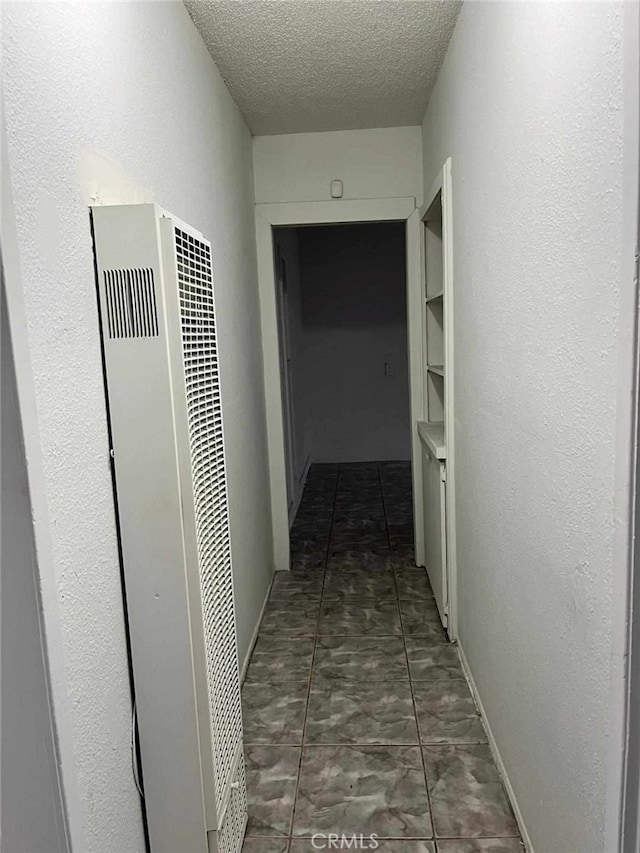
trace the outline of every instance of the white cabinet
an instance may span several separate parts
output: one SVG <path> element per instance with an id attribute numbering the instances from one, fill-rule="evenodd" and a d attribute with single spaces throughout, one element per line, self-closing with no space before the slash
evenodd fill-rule
<path id="1" fill-rule="evenodd" d="M 446 534 L 446 470 L 444 461 L 437 458 L 431 450 L 423 443 L 422 454 L 423 482 L 423 506 L 425 526 L 425 563 L 443 627 L 448 628 L 448 592 Z"/>

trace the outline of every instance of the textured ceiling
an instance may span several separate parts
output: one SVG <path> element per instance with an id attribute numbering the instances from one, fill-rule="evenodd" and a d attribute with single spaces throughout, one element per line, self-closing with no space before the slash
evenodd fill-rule
<path id="1" fill-rule="evenodd" d="M 268 134 L 413 125 L 420 124 L 453 30 L 460 5 L 456 0 L 185 0 L 186 6 L 253 134 Z"/>

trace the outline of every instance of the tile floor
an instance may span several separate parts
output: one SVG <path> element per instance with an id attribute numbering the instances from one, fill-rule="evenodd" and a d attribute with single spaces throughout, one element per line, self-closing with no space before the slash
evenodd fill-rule
<path id="1" fill-rule="evenodd" d="M 243 687 L 243 704 L 250 820 L 243 850 L 264 853 L 300 853 L 317 849 L 310 840 L 315 833 L 346 835 L 378 835 L 378 850 L 412 853 L 522 853 L 518 830 L 454 647 L 446 641 L 425 571 L 414 566 L 410 469 L 407 462 L 312 466 L 292 534 L 292 572 L 277 574 Z"/>

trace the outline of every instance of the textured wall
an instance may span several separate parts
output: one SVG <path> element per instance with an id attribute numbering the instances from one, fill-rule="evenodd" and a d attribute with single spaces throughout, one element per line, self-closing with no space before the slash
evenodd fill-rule
<path id="1" fill-rule="evenodd" d="M 344 199 L 357 199 L 416 196 L 420 201 L 422 190 L 421 127 L 399 127 L 367 130 L 296 134 L 253 137 L 256 203 L 329 200 L 330 196 L 330 184 L 333 179 L 341 179 L 344 183 Z"/>
<path id="2" fill-rule="evenodd" d="M 427 187 L 447 156 L 453 157 L 453 180 L 458 554 L 460 637 L 535 849 L 541 853 L 594 853 L 607 849 L 604 840 L 612 623 L 618 619 L 611 591 L 617 570 L 614 535 L 627 521 L 616 513 L 616 462 L 628 462 L 628 422 L 617 421 L 619 365 L 630 358 L 630 316 L 620 306 L 629 307 L 632 281 L 622 277 L 623 143 L 622 13 L 619 4 L 465 3 L 424 121 L 424 174 Z"/>
<path id="3" fill-rule="evenodd" d="M 1 783 L 2 787 L 1 835 L 4 849 L 13 853 L 67 853 L 68 849 L 62 799 L 56 765 L 57 758 L 54 744 L 47 669 L 43 654 L 41 614 L 29 489 L 10 334 L 7 319 L 4 279 L 2 274 L 1 313 L 2 380 L 1 438 L 2 442 L 2 536 L 1 585 L 2 747 Z"/>
<path id="4" fill-rule="evenodd" d="M 251 138 L 184 7 L 179 2 L 123 3 L 52 4 L 10 3 L 3 6 L 3 73 L 7 131 L 27 323 L 49 512 L 49 526 L 64 645 L 60 666 L 71 704 L 70 720 L 75 766 L 65 766 L 67 775 L 76 774 L 82 815 L 74 815 L 76 850 L 120 853 L 144 850 L 139 806 L 131 774 L 130 745 L 131 714 L 101 368 L 88 207 L 94 197 L 103 202 L 154 201 L 200 229 L 213 243 L 226 434 L 241 657 L 246 651 L 270 577 L 272 566 L 253 214 Z"/>

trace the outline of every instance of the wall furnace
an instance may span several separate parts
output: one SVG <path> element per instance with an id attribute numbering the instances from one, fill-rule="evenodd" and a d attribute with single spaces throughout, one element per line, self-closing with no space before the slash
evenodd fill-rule
<path id="1" fill-rule="evenodd" d="M 98 292 L 116 492 L 132 656 L 145 802 L 152 853 L 236 853 L 241 847 L 246 821 L 241 712 L 213 284 L 211 246 L 199 233 L 152 204 L 92 207 Z"/>

